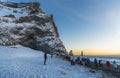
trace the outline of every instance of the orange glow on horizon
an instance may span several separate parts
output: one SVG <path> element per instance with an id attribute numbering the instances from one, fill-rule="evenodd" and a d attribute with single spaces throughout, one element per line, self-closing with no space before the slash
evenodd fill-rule
<path id="1" fill-rule="evenodd" d="M 108 51 L 105 50 L 73 50 L 73 54 L 76 55 L 81 55 L 81 51 L 83 51 L 84 56 L 85 55 L 89 55 L 94 56 L 94 55 L 98 56 L 101 55 L 105 56 L 112 55 L 120 55 L 120 51 L 110 51 L 106 50 Z"/>

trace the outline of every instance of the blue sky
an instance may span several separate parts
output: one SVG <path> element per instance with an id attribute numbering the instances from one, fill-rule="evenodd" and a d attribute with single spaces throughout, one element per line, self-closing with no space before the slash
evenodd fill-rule
<path id="1" fill-rule="evenodd" d="M 65 46 L 67 49 L 84 50 L 106 50 L 119 50 L 120 52 L 120 0 L 33 0 L 36 1 L 40 1 L 41 5 L 41 6 L 47 14 L 53 14 L 56 25 L 57 25 L 60 36 L 60 37 L 65 45 Z M 32 0 L 23 0 L 26 1 L 34 1 Z M 20 0 L 12 0 L 15 1 L 22 1 Z"/>
<path id="2" fill-rule="evenodd" d="M 40 0 L 42 8 L 49 14 L 53 14 L 57 26 L 60 34 L 60 36 L 66 47 L 66 48 L 71 49 L 82 50 L 86 49 L 90 49 L 109 50 L 120 50 L 120 31 L 119 33 L 120 27 L 120 22 L 119 24 L 120 16 L 120 0 L 44 0 Z"/>

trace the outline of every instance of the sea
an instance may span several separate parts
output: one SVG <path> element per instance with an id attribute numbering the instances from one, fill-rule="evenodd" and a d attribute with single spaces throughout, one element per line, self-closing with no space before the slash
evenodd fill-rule
<path id="1" fill-rule="evenodd" d="M 107 62 L 105 61 L 110 61 L 112 64 L 115 60 L 117 64 L 120 65 L 120 56 L 81 56 L 87 58 L 87 57 L 91 60 L 89 61 L 94 61 L 95 57 L 97 60 L 102 60 L 104 64 L 105 63 Z"/>

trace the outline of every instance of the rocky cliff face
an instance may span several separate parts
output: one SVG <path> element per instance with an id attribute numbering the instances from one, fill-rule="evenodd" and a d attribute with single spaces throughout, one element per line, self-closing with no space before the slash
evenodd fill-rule
<path id="1" fill-rule="evenodd" d="M 17 45 L 19 44 L 24 46 L 29 47 L 36 50 L 41 50 L 45 52 L 65 52 L 66 50 L 61 40 L 60 40 L 56 25 L 55 24 L 52 15 L 48 15 L 40 8 L 40 4 L 36 2 L 32 3 L 13 3 L 11 2 L 7 3 L 1 2 L 0 5 L 0 45 L 10 46 L 11 45 Z"/>

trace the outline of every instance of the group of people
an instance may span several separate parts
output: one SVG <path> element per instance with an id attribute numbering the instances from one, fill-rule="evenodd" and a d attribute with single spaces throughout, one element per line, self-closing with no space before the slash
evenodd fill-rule
<path id="1" fill-rule="evenodd" d="M 95 57 L 94 61 L 95 67 L 98 68 L 105 68 L 104 65 L 106 65 L 106 69 L 110 71 L 112 70 L 111 67 L 112 69 L 113 67 L 113 71 L 117 72 L 118 66 L 116 62 L 116 61 L 111 62 L 109 61 L 103 62 L 103 60 L 97 60 Z"/>
<path id="2" fill-rule="evenodd" d="M 75 65 L 76 63 L 84 66 L 93 67 L 96 69 L 105 69 L 105 66 L 109 71 L 111 68 L 111 66 L 116 73 L 118 69 L 118 66 L 116 62 L 117 61 L 113 61 L 113 63 L 109 61 L 104 62 L 106 61 L 103 62 L 103 60 L 97 60 L 95 57 L 93 61 L 91 61 L 89 57 L 80 56 L 78 57 L 73 55 L 72 50 L 71 52 L 70 50 L 69 55 L 65 56 L 67 55 L 62 55 L 62 58 L 65 59 L 69 60 L 71 65 Z M 44 53 L 44 65 L 46 65 L 47 55 L 47 53 Z M 51 54 L 51 59 L 53 55 L 54 54 Z"/>
<path id="3" fill-rule="evenodd" d="M 88 57 L 85 57 L 81 55 L 82 56 L 74 56 L 72 52 L 72 50 L 70 50 L 69 54 L 71 65 L 75 65 L 75 63 L 80 64 L 84 66 L 92 67 L 96 69 L 103 69 L 104 71 L 104 69 L 108 70 L 112 70 L 116 72 L 117 72 L 118 68 L 118 66 L 116 62 L 116 61 L 111 62 L 109 61 L 99 60 L 101 59 L 97 60 L 95 57 L 94 60 L 92 60 Z"/>
<path id="4" fill-rule="evenodd" d="M 103 69 L 104 70 L 105 69 L 111 71 L 112 70 L 116 72 L 117 72 L 118 68 L 118 66 L 116 62 L 117 61 L 109 62 L 111 61 L 106 61 L 106 62 L 102 60 L 97 60 L 95 57 L 93 61 L 91 61 L 89 57 L 83 57 L 85 56 L 78 57 L 75 59 L 76 56 L 72 55 L 71 57 L 70 55 L 70 59 L 71 65 L 75 65 L 76 63 L 81 65 L 93 68 L 98 69 Z"/>

